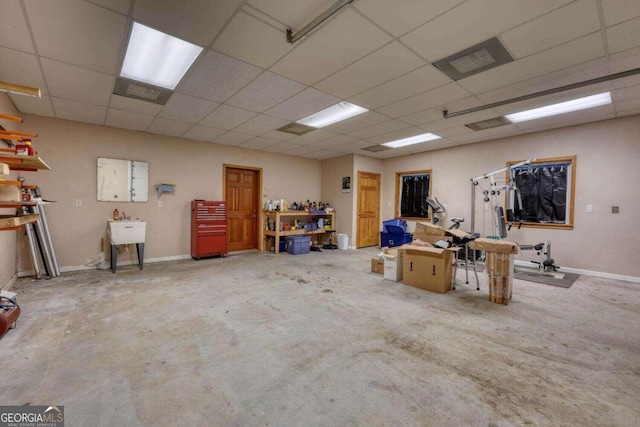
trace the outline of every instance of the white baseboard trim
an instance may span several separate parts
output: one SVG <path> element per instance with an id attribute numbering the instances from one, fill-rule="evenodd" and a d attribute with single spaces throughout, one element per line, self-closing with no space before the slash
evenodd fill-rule
<path id="1" fill-rule="evenodd" d="M 0 290 L 6 290 L 8 291 L 18 278 L 18 274 L 14 274 L 12 277 L 4 286 L 0 287 Z"/>
<path id="2" fill-rule="evenodd" d="M 600 272 L 587 270 L 577 269 L 566 267 L 561 267 L 559 272 L 564 272 L 595 277 L 616 280 L 625 281 L 635 283 L 640 283 L 640 277 L 628 276 L 609 273 Z M 533 263 L 520 260 L 515 260 L 514 264 L 518 266 L 527 267 L 531 268 Z"/>

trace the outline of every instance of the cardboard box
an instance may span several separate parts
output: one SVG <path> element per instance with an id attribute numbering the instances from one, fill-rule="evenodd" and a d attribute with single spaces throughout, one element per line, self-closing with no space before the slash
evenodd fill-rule
<path id="1" fill-rule="evenodd" d="M 414 233 L 413 240 L 414 241 L 418 240 L 429 243 L 433 245 L 434 244 L 438 241 L 441 240 L 445 240 L 451 242 L 452 242 L 452 238 L 448 236 L 433 235 L 425 234 L 421 234 L 423 233 L 418 234 Z"/>
<path id="2" fill-rule="evenodd" d="M 19 202 L 22 200 L 21 187 L 21 183 L 18 181 L 2 181 L 0 184 L 0 202 Z"/>
<path id="3" fill-rule="evenodd" d="M 517 243 L 501 240 L 497 240 L 485 238 L 478 238 L 469 244 L 470 249 L 483 250 L 487 252 L 491 252 L 509 254 L 516 254 L 520 251 Z"/>
<path id="4" fill-rule="evenodd" d="M 396 249 L 383 248 L 384 256 L 384 279 L 393 281 L 397 282 L 403 280 L 403 262 L 404 254 L 402 250 Z"/>
<path id="5" fill-rule="evenodd" d="M 384 259 L 371 258 L 371 272 L 378 274 L 383 274 L 384 272 Z"/>
<path id="6" fill-rule="evenodd" d="M 400 248 L 404 252 L 403 269 L 403 284 L 439 293 L 446 293 L 451 289 L 453 270 L 453 255 L 459 248 L 440 249 L 408 245 L 405 245 Z"/>
<path id="7" fill-rule="evenodd" d="M 439 226 L 426 222 L 417 222 L 415 228 L 414 234 L 416 233 L 420 233 L 432 235 L 436 235 L 445 236 L 446 234 L 446 230 Z"/>
<path id="8" fill-rule="evenodd" d="M 514 255 L 494 252 L 487 252 L 486 265 L 486 269 L 489 279 L 489 301 L 500 304 L 507 305 L 512 296 L 512 291 L 514 271 Z"/>

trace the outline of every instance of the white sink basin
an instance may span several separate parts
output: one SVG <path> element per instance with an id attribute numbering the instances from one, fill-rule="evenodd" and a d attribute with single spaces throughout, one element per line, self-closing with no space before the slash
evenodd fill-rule
<path id="1" fill-rule="evenodd" d="M 124 220 L 120 221 L 108 220 L 108 232 L 112 245 L 139 243 L 144 243 L 146 235 L 146 221 L 136 220 Z"/>

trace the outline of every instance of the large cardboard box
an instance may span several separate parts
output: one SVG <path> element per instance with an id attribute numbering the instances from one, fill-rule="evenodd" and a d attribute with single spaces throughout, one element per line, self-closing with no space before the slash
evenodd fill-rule
<path id="1" fill-rule="evenodd" d="M 438 293 L 446 293 L 451 289 L 453 270 L 453 254 L 460 248 L 454 248 L 444 249 L 424 247 L 409 245 L 405 245 L 400 248 L 404 252 L 403 269 L 403 277 L 402 281 L 406 285 L 415 287 Z"/>
<path id="2" fill-rule="evenodd" d="M 486 269 L 489 279 L 489 301 L 501 304 L 507 305 L 512 296 L 512 291 L 514 271 L 514 255 L 495 252 L 487 252 L 486 265 Z"/>
<path id="3" fill-rule="evenodd" d="M 384 279 L 398 282 L 403 279 L 403 258 L 404 254 L 402 250 L 397 249 L 383 248 L 384 256 Z"/>
<path id="4" fill-rule="evenodd" d="M 491 252 L 507 254 L 516 254 L 520 251 L 517 243 L 501 240 L 497 240 L 486 238 L 478 238 L 469 244 L 470 249 L 483 250 L 487 252 Z"/>
<path id="5" fill-rule="evenodd" d="M 452 242 L 452 238 L 448 236 L 435 235 L 421 234 L 417 234 L 417 235 L 414 233 L 413 241 L 420 240 L 420 241 L 429 243 L 433 245 L 434 244 L 438 241 L 443 240 L 445 240 L 449 242 Z"/>
<path id="6" fill-rule="evenodd" d="M 371 261 L 371 272 L 378 274 L 383 274 L 384 272 L 384 259 L 372 258 Z"/>
<path id="7" fill-rule="evenodd" d="M 446 234 L 446 230 L 439 226 L 426 222 L 417 222 L 415 228 L 414 234 L 417 233 L 445 236 Z"/>

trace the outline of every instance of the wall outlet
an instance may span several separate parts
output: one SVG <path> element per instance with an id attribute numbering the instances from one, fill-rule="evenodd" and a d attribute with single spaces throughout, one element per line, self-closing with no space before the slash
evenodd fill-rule
<path id="1" fill-rule="evenodd" d="M 593 205 L 589 204 L 590 205 L 586 205 L 586 212 L 589 213 L 593 213 Z"/>
<path id="2" fill-rule="evenodd" d="M 157 203 L 157 207 L 160 208 L 164 207 L 163 206 L 163 201 L 158 201 Z"/>
<path id="3" fill-rule="evenodd" d="M 75 202 L 75 206 L 78 207 L 82 207 L 82 200 L 80 199 L 76 199 Z"/>
<path id="4" fill-rule="evenodd" d="M 619 206 L 612 206 L 612 214 L 619 214 Z"/>

